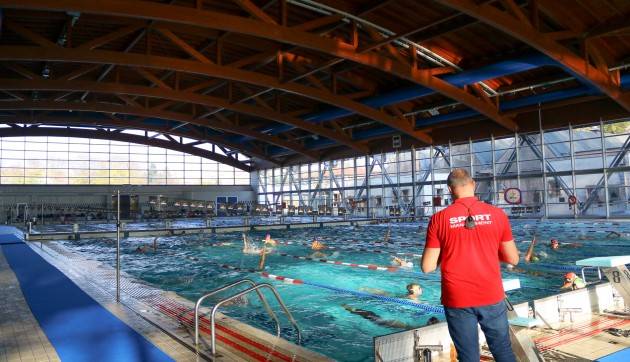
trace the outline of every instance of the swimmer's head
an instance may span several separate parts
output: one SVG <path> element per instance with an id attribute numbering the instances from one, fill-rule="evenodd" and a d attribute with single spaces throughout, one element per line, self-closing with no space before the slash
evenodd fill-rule
<path id="1" fill-rule="evenodd" d="M 422 289 L 418 283 L 411 283 L 406 286 L 406 290 L 407 289 L 409 295 L 418 295 L 418 296 L 422 294 Z"/>
<path id="2" fill-rule="evenodd" d="M 555 250 L 555 249 L 559 249 L 560 244 L 559 244 L 558 240 L 554 239 L 551 239 L 550 244 L 551 248 Z"/>
<path id="3" fill-rule="evenodd" d="M 577 278 L 577 276 L 575 273 L 571 272 L 564 274 L 564 283 L 562 288 L 565 288 L 572 287 Z"/>
<path id="4" fill-rule="evenodd" d="M 569 272 L 564 275 L 565 282 L 571 282 L 575 281 L 576 278 L 577 280 L 577 275 L 573 272 Z"/>
<path id="5" fill-rule="evenodd" d="M 426 324 L 427 326 L 430 325 L 436 324 L 440 322 L 438 318 L 434 316 L 430 317 Z"/>
<path id="6" fill-rule="evenodd" d="M 532 256 L 531 259 L 532 262 L 538 262 L 540 260 L 538 256 Z"/>
<path id="7" fill-rule="evenodd" d="M 508 270 L 512 270 L 514 269 L 514 265 L 510 264 L 506 264 L 508 265 L 506 266 Z"/>

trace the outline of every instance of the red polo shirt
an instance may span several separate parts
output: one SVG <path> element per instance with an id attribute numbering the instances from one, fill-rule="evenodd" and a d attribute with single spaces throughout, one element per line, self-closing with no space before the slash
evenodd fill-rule
<path id="1" fill-rule="evenodd" d="M 455 308 L 474 307 L 495 304 L 504 299 L 504 293 L 501 276 L 499 254 L 501 243 L 513 240 L 510 224 L 508 218 L 502 210 L 478 200 L 474 197 L 458 199 L 445 209 L 433 215 L 428 227 L 425 248 L 440 248 L 440 265 L 442 277 L 442 304 L 448 307 Z M 465 219 L 469 216 L 469 212 L 475 219 L 476 228 L 468 229 L 464 228 Z"/>

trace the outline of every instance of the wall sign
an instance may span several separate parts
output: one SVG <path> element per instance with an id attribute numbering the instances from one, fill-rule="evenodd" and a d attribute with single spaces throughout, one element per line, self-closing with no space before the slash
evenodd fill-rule
<path id="1" fill-rule="evenodd" d="M 396 135 L 392 136 L 392 147 L 396 149 L 401 147 L 402 144 L 401 137 L 400 135 Z"/>
<path id="2" fill-rule="evenodd" d="M 517 188 L 509 188 L 504 191 L 504 197 L 505 201 L 509 204 L 519 204 L 522 202 L 521 197 L 521 190 Z"/>

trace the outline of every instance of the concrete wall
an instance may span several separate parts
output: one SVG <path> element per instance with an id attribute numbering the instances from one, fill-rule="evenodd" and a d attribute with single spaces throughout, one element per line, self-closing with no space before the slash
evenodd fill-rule
<path id="1" fill-rule="evenodd" d="M 100 185 L 12 185 L 8 186 L 2 185 L 0 189 L 0 206 L 6 206 L 18 203 L 28 203 L 31 208 L 42 204 L 69 204 L 78 205 L 82 204 L 111 205 L 111 195 L 115 194 L 116 190 L 120 188 L 121 194 L 140 195 L 140 204 L 147 204 L 150 196 L 161 195 L 168 198 L 197 200 L 216 201 L 216 196 L 237 196 L 239 201 L 255 201 L 256 195 L 251 186 L 212 186 L 162 185 L 133 186 L 125 185 L 118 186 Z"/>

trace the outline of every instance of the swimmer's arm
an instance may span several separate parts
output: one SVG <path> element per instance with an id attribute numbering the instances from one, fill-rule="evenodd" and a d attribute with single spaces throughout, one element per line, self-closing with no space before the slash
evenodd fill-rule
<path id="1" fill-rule="evenodd" d="M 429 273 L 436 270 L 438 265 L 441 249 L 439 248 L 425 248 L 422 256 L 421 263 L 421 268 L 424 273 Z"/>
<path id="2" fill-rule="evenodd" d="M 514 241 L 515 240 L 509 240 L 511 241 L 502 242 L 500 247 L 499 256 L 500 260 L 505 263 L 513 265 L 517 265 L 519 261 L 519 253 Z"/>

